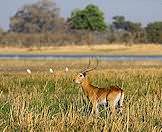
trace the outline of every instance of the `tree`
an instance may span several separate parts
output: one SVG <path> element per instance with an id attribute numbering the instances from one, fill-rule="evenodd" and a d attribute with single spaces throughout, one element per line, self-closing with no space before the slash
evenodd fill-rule
<path id="1" fill-rule="evenodd" d="M 63 19 L 59 17 L 59 9 L 57 8 L 55 3 L 49 0 L 43 0 L 31 5 L 25 5 L 22 9 L 18 10 L 14 16 L 10 18 L 10 31 L 15 32 L 31 33 L 36 32 L 51 32 L 56 31 L 59 27 L 60 29 L 62 22 L 63 24 Z"/>
<path id="2" fill-rule="evenodd" d="M 133 33 L 136 33 L 141 30 L 141 23 L 135 23 L 130 21 L 126 21 L 124 25 L 126 25 L 124 27 L 126 31 Z"/>
<path id="3" fill-rule="evenodd" d="M 162 22 L 156 22 L 152 23 L 149 23 L 146 28 L 146 32 L 148 41 L 152 43 L 162 43 Z"/>
<path id="4" fill-rule="evenodd" d="M 115 16 L 114 18 L 113 16 L 113 21 L 114 19 L 112 26 L 114 31 L 115 30 L 116 30 L 120 32 L 123 32 L 123 36 L 121 41 L 124 41 L 129 39 L 130 42 L 137 42 L 141 41 L 141 42 L 145 40 L 144 32 L 142 26 L 141 28 L 141 23 L 137 23 L 129 21 L 126 21 L 124 16 Z"/>
<path id="5" fill-rule="evenodd" d="M 113 27 L 116 29 L 124 29 L 125 23 L 125 17 L 123 16 L 114 16 L 113 19 L 114 20 L 113 23 Z"/>
<path id="6" fill-rule="evenodd" d="M 78 9 L 73 11 L 71 14 L 71 16 L 68 20 L 68 22 L 70 26 L 71 29 L 81 29 L 93 31 L 105 31 L 106 29 L 106 24 L 104 20 L 104 15 L 102 11 L 100 11 L 100 9 L 96 6 L 91 4 L 89 5 L 85 8 L 86 9 L 80 10 Z"/>
<path id="7" fill-rule="evenodd" d="M 129 21 L 126 21 L 124 16 L 117 16 L 113 17 L 114 22 L 113 20 L 113 27 L 118 30 L 123 30 L 133 33 L 137 32 L 141 30 L 141 23 L 137 23 Z"/>

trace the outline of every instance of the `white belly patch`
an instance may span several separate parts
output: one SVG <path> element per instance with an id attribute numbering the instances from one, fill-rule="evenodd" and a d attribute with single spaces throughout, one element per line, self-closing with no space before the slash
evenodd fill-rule
<path id="1" fill-rule="evenodd" d="M 106 105 L 107 103 L 106 98 L 102 100 L 98 103 L 101 105 Z"/>

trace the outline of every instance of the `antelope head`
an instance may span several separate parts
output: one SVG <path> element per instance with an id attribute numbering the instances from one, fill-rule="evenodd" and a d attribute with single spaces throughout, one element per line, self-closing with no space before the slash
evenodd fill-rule
<path id="1" fill-rule="evenodd" d="M 77 76 L 75 77 L 74 82 L 80 84 L 84 81 L 88 72 L 95 70 L 98 66 L 98 59 L 96 59 L 96 65 L 93 67 L 91 67 L 91 62 L 89 58 L 89 64 L 79 72 Z"/>

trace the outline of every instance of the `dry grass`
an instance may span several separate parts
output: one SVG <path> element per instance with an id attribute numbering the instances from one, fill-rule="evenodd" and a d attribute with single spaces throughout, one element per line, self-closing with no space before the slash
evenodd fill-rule
<path id="1" fill-rule="evenodd" d="M 85 64 L 85 61 L 78 62 L 78 61 L 70 63 L 70 61 L 35 61 L 37 62 L 29 61 L 1 61 L 1 69 L 3 69 L 11 66 L 15 66 L 19 69 L 20 67 L 25 69 L 26 65 L 36 67 L 41 70 L 46 65 L 45 69 L 52 66 L 56 67 L 55 74 L 50 74 L 46 71 L 40 72 L 35 72 L 30 75 L 22 71 L 16 72 L 9 72 L 6 70 L 0 73 L 0 130 L 3 131 L 98 131 L 96 132 L 105 131 L 120 132 L 129 131 L 160 132 L 162 129 L 162 67 L 161 62 L 108 62 L 102 62 L 102 67 L 98 70 L 90 73 L 89 77 L 93 84 L 103 87 L 113 85 L 117 85 L 123 88 L 125 91 L 124 110 L 122 115 L 117 115 L 113 117 L 107 112 L 100 109 L 101 112 L 99 117 L 90 114 L 91 106 L 79 86 L 73 83 L 72 80 L 79 68 Z M 71 69 L 67 74 L 63 70 L 65 65 L 71 65 Z"/>
<path id="2" fill-rule="evenodd" d="M 50 47 L 43 47 L 39 48 L 35 47 L 31 48 L 14 48 L 8 47 L 0 48 L 0 54 L 11 53 L 22 53 L 35 54 L 33 53 L 40 54 L 60 54 L 58 53 L 67 54 L 86 54 L 84 53 L 91 54 L 109 54 L 118 55 L 122 54 L 129 55 L 162 55 L 162 45 L 148 44 L 140 44 L 129 46 L 127 46 L 123 44 L 110 44 L 104 45 L 104 44 L 102 45 L 94 45 L 86 46 L 88 45 L 80 46 L 74 46 L 76 45 L 70 46 Z"/>

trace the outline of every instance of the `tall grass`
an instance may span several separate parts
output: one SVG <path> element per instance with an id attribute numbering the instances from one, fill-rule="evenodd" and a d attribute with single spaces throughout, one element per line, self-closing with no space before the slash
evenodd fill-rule
<path id="1" fill-rule="evenodd" d="M 162 131 L 162 68 L 142 68 L 138 69 L 130 68 L 123 70 L 112 68 L 114 69 L 107 69 L 95 71 L 90 73 L 89 78 L 93 84 L 102 87 L 107 87 L 111 85 L 117 85 L 123 88 L 125 91 L 124 110 L 122 115 L 118 115 L 112 116 L 107 112 L 100 108 L 100 116 L 90 115 L 91 105 L 83 93 L 82 89 L 77 85 L 72 82 L 72 80 L 76 73 L 76 69 L 71 70 L 69 73 L 59 72 L 55 75 L 44 73 L 34 73 L 30 75 L 22 72 L 14 73 L 0 73 L 0 130 L 3 131 L 100 131 L 110 131 L 114 132 L 137 131 L 149 132 Z"/>

